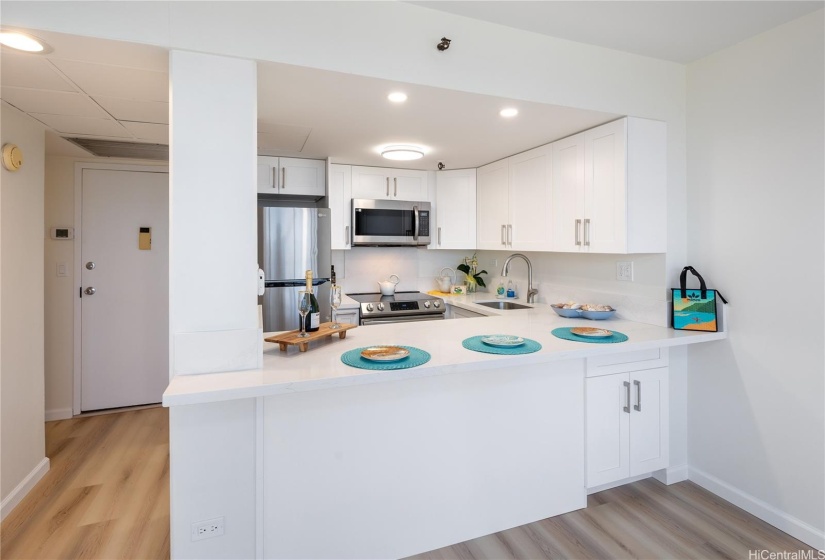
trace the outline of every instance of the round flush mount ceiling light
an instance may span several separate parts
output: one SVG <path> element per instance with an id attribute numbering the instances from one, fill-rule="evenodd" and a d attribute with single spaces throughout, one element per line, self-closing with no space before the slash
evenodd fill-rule
<path id="1" fill-rule="evenodd" d="M 424 149 L 420 147 L 411 145 L 390 145 L 381 149 L 381 154 L 384 158 L 392 160 L 403 161 L 417 160 L 423 157 L 424 153 Z"/>
<path id="2" fill-rule="evenodd" d="M 43 41 L 31 35 L 22 32 L 3 29 L 0 32 L 0 44 L 18 50 L 30 53 L 43 54 L 50 52 L 52 49 Z"/>
<path id="3" fill-rule="evenodd" d="M 518 115 L 518 110 L 515 108 L 505 108 L 500 111 L 500 116 L 508 118 Z"/>
<path id="4" fill-rule="evenodd" d="M 395 103 L 401 103 L 407 100 L 407 95 L 402 92 L 393 92 L 388 95 L 389 100 Z"/>

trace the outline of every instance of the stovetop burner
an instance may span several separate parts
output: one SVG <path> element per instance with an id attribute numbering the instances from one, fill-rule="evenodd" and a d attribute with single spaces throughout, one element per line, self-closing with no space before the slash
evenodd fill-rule
<path id="1" fill-rule="evenodd" d="M 398 291 L 393 295 L 388 296 L 372 292 L 358 293 L 349 293 L 346 295 L 359 302 L 364 303 L 371 302 L 406 301 L 420 301 L 430 299 L 434 299 L 430 296 L 417 291 Z"/>

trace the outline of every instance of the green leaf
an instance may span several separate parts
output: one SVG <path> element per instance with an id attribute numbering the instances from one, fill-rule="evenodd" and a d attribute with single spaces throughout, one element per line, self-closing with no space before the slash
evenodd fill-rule
<path id="1" fill-rule="evenodd" d="M 488 272 L 485 270 L 483 270 L 477 273 L 479 275 L 483 274 L 487 274 Z"/>
<path id="2" fill-rule="evenodd" d="M 482 277 L 478 275 L 475 275 L 474 277 L 478 285 L 482 287 L 486 287 L 486 285 Z"/>
<path id="3" fill-rule="evenodd" d="M 460 271 L 466 274 L 469 274 L 470 270 L 469 266 L 468 266 L 465 264 L 459 264 L 456 268 Z"/>

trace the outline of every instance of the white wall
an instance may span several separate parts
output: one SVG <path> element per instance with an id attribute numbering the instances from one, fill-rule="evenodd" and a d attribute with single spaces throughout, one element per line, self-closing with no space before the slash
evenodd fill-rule
<path id="1" fill-rule="evenodd" d="M 823 102 L 825 96 L 823 10 L 769 31 L 688 66 L 688 114 L 689 262 L 730 300 L 729 340 L 708 345 L 695 345 L 689 349 L 689 447 L 690 477 L 820 549 L 825 548 L 825 379 L 823 305 L 825 235 L 823 205 L 825 201 Z"/>
<path id="2" fill-rule="evenodd" d="M 52 240 L 47 236 L 45 242 L 45 413 L 47 421 L 72 417 L 73 377 L 74 306 L 77 296 L 74 287 L 74 240 Z M 75 227 L 75 163 L 103 163 L 110 164 L 121 163 L 131 165 L 166 166 L 165 162 L 86 157 L 45 156 L 45 228 L 61 226 Z M 59 263 L 67 263 L 67 273 L 65 277 L 57 277 L 57 267 Z"/>
<path id="3" fill-rule="evenodd" d="M 44 200 L 44 129 L 33 120 L 2 103 L 2 125 L 0 144 L 15 143 L 23 152 L 23 166 L 16 172 L 0 169 L 0 317 L 0 474 L 0 496 L 3 500 L 2 517 L 6 514 L 48 468 L 48 461 L 45 457 L 44 404 L 44 298 L 43 294 Z"/>

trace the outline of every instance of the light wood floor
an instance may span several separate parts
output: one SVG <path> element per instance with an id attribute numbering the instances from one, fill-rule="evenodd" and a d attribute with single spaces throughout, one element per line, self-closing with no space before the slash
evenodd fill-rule
<path id="1" fill-rule="evenodd" d="M 57 559 L 96 558 L 169 559 L 168 409 L 153 408 L 46 423 L 47 454 L 51 462 L 51 470 L 0 525 L 0 557 L 4 559 Z M 418 559 L 598 559 L 627 558 L 650 559 L 700 559 L 729 558 L 747 560 L 749 550 L 797 551 L 811 548 L 689 482 L 666 486 L 649 479 L 589 496 L 588 508 L 412 557 Z"/>
<path id="2" fill-rule="evenodd" d="M 169 464 L 168 409 L 158 407 L 46 423 L 46 454 L 50 460 L 50 470 L 18 506 L 9 514 L 0 527 L 0 555 L 4 560 L 17 559 L 131 558 L 138 559 L 169 559 Z"/>

